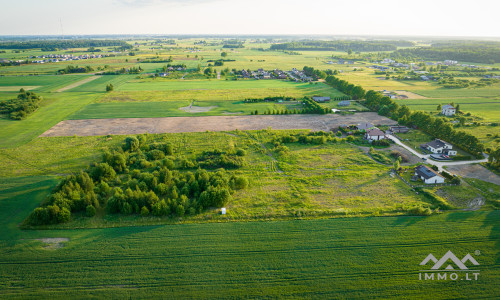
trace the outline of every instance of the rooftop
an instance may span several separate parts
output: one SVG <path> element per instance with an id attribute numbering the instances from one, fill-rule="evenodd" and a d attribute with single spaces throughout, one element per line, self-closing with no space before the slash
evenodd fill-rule
<path id="1" fill-rule="evenodd" d="M 436 176 L 442 177 L 442 176 L 432 169 L 424 165 L 420 165 L 415 168 L 415 172 L 420 176 L 426 179 L 432 178 Z"/>

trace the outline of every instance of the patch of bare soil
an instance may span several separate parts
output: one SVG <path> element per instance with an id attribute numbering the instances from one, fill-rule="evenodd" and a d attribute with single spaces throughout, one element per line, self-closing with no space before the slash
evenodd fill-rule
<path id="1" fill-rule="evenodd" d="M 178 109 L 191 113 L 198 113 L 207 112 L 219 106 L 208 106 L 204 107 L 196 106 L 188 106 L 186 107 L 182 107 Z"/>
<path id="2" fill-rule="evenodd" d="M 469 164 L 467 165 L 449 165 L 446 169 L 450 172 L 459 175 L 459 176 L 473 178 L 500 185 L 500 177 L 482 166 L 478 164 Z"/>
<path id="3" fill-rule="evenodd" d="M 224 116 L 179 117 L 157 118 L 126 118 L 104 119 L 69 120 L 62 121 L 41 135 L 42 137 L 49 136 L 84 136 L 117 135 L 148 133 L 166 133 L 218 131 L 247 130 L 260 130 L 270 127 L 274 129 L 310 129 L 314 131 L 329 131 L 333 128 L 337 128 L 342 124 L 356 124 L 365 122 L 377 125 L 396 125 L 395 121 L 371 112 L 367 112 L 350 115 L 310 115 L 306 114 L 290 115 L 258 115 Z"/>
<path id="4" fill-rule="evenodd" d="M 467 203 L 467 208 L 463 210 L 468 211 L 473 211 L 478 210 L 484 205 L 485 201 L 485 199 L 484 198 L 479 196 L 479 197 L 476 198 Z"/>
<path id="5" fill-rule="evenodd" d="M 69 238 L 44 238 L 40 239 L 36 239 L 46 244 L 46 247 L 45 245 L 44 249 L 51 250 L 55 250 L 64 247 L 64 243 L 69 242 Z"/>
<path id="6" fill-rule="evenodd" d="M 402 90 L 396 90 L 395 92 L 399 95 L 404 95 L 408 97 L 408 99 L 427 99 L 427 97 L 411 92 Z"/>

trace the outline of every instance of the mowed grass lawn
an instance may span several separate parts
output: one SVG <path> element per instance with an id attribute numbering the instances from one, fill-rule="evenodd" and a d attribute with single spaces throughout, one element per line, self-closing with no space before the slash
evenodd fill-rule
<path id="1" fill-rule="evenodd" d="M 35 298 L 178 298 L 239 298 L 243 296 L 251 298 L 273 297 L 298 298 L 421 298 L 423 292 L 437 299 L 461 298 L 465 295 L 470 298 L 494 298 L 500 282 L 500 243 L 499 212 L 458 212 L 428 217 L 351 218 L 314 220 L 296 220 L 273 222 L 238 222 L 66 230 L 19 230 L 17 226 L 57 182 L 50 176 L 10 178 L 0 182 L 0 296 L 4 299 Z M 449 249 L 461 259 L 469 252 L 480 264 L 480 274 L 477 281 L 419 281 L 420 263 L 430 252 L 440 259 Z M 68 238 L 60 249 L 46 249 L 47 244 L 39 240 L 45 238 Z"/>

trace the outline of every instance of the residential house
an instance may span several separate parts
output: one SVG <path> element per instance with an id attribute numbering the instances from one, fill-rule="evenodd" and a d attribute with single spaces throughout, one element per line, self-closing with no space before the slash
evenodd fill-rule
<path id="1" fill-rule="evenodd" d="M 441 112 L 442 114 L 447 116 L 451 116 L 455 115 L 456 111 L 456 108 L 451 105 L 447 104 L 442 106 L 442 110 Z"/>
<path id="2" fill-rule="evenodd" d="M 315 96 L 311 98 L 316 102 L 328 102 L 330 101 L 330 97 L 321 97 Z"/>
<path id="3" fill-rule="evenodd" d="M 371 128 L 373 129 L 368 129 L 365 134 L 365 138 L 370 141 L 374 141 L 381 140 L 386 138 L 385 133 L 381 130 L 377 128 Z"/>
<path id="4" fill-rule="evenodd" d="M 439 139 L 437 139 L 433 141 L 426 144 L 421 145 L 421 149 L 422 148 L 436 154 L 455 155 L 456 155 L 458 151 L 452 150 L 452 145 L 445 142 Z"/>
<path id="5" fill-rule="evenodd" d="M 415 168 L 415 176 L 417 176 L 421 179 L 427 184 L 431 184 L 444 183 L 445 179 L 445 178 L 432 169 L 424 165 L 419 165 L 419 166 Z"/>

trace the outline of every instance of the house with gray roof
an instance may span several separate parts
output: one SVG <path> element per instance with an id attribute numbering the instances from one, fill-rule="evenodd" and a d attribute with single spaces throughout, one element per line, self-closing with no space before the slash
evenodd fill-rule
<path id="1" fill-rule="evenodd" d="M 433 184 L 444 183 L 445 179 L 445 178 L 432 169 L 424 165 L 420 165 L 415 168 L 415 175 L 424 181 L 424 183 L 429 184 Z"/>

